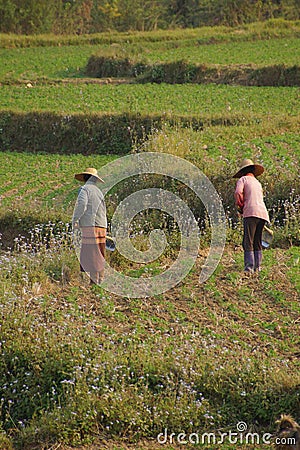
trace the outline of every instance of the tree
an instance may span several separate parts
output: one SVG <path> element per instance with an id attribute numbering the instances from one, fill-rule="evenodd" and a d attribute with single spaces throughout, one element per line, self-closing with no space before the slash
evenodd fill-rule
<path id="1" fill-rule="evenodd" d="M 150 0 L 137 0 L 133 2 L 132 0 L 119 0 L 119 10 L 121 13 L 114 23 L 119 31 L 133 30 L 146 31 L 165 27 L 165 15 L 167 10 L 166 1 Z"/>
<path id="2" fill-rule="evenodd" d="M 89 33 L 91 28 L 92 18 L 91 13 L 93 5 L 93 0 L 71 0 L 67 1 L 63 0 L 54 0 L 57 4 L 55 9 L 56 13 L 56 17 L 53 26 L 53 32 L 57 34 L 80 34 Z"/>
<path id="3" fill-rule="evenodd" d="M 169 0 L 169 13 L 171 20 L 172 26 L 191 27 L 199 26 L 199 14 L 200 10 L 199 5 L 199 0 Z"/>
<path id="4" fill-rule="evenodd" d="M 54 17 L 54 7 L 53 0 L 41 0 L 37 1 L 33 0 L 0 0 L 1 27 L 1 31 L 6 32 L 10 32 L 26 34 L 33 34 L 49 32 L 52 26 Z"/>
<path id="5" fill-rule="evenodd" d="M 78 34 L 98 32 L 113 30 L 121 31 L 136 30 L 142 31 L 176 27 L 192 27 L 222 25 L 234 26 L 259 20 L 281 17 L 294 20 L 300 18 L 300 0 L 294 0 L 0 0 L 0 31 L 5 33 L 34 34 L 52 32 L 56 34 Z"/>
<path id="6" fill-rule="evenodd" d="M 0 30 L 2 33 L 6 33 L 15 32 L 18 26 L 18 18 L 16 14 L 16 7 L 15 3 L 11 0 L 0 0 Z"/>

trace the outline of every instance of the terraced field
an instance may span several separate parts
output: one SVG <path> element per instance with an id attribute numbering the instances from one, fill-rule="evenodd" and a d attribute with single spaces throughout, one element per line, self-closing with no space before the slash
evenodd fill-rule
<path id="1" fill-rule="evenodd" d="M 85 70 L 89 57 L 96 52 L 108 55 L 117 52 L 158 63 L 184 59 L 191 62 L 226 66 L 240 64 L 271 67 L 297 65 L 299 60 L 299 24 L 289 22 L 276 26 L 272 23 L 235 29 L 187 30 L 185 38 L 181 31 L 60 38 L 48 37 L 2 36 L 0 79 L 0 164 L 1 170 L 0 205 L 1 250 L 0 255 L 0 450 L 40 450 L 48 448 L 121 449 L 161 449 L 158 436 L 167 432 L 167 450 L 184 447 L 175 439 L 183 432 L 194 439 L 210 432 L 220 438 L 220 431 L 227 433 L 226 443 L 216 441 L 212 447 L 219 450 L 270 448 L 271 444 L 246 442 L 245 432 L 233 447 L 227 436 L 242 423 L 261 440 L 264 433 L 275 434 L 275 420 L 284 412 L 299 418 L 300 410 L 299 346 L 300 326 L 299 284 L 300 204 L 299 166 L 300 162 L 300 92 L 297 86 L 243 86 L 206 83 L 181 84 L 153 83 L 139 84 L 132 79 L 108 77 L 104 79 L 88 78 Z M 210 243 L 210 225 L 205 216 L 198 257 L 188 276 L 167 292 L 145 298 L 121 297 L 98 286 L 91 287 L 80 274 L 69 225 L 79 185 L 74 179 L 74 173 L 91 166 L 100 169 L 125 153 L 135 155 L 146 152 L 167 153 L 191 162 L 212 181 L 224 205 L 227 231 L 225 248 L 217 268 L 208 280 L 199 284 L 199 275 L 205 265 Z M 249 157 L 263 164 L 266 170 L 261 179 L 275 235 L 272 247 L 264 252 L 262 272 L 255 278 L 244 278 L 240 219 L 233 204 L 234 181 L 230 178 L 243 157 Z M 147 264 L 127 260 L 118 250 L 106 256 L 112 268 L 142 281 L 163 271 L 177 258 L 178 237 L 175 230 L 165 228 L 168 244 L 160 258 Z M 150 180 L 146 175 L 142 180 L 131 178 L 107 195 L 109 222 L 120 199 Z M 133 240 L 138 248 L 148 249 L 147 232 L 153 229 L 152 216 L 146 214 L 143 233 L 135 233 Z M 181 185 L 158 179 L 175 194 L 185 193 Z M 187 197 L 198 214 L 197 205 L 187 192 Z M 196 446 L 211 450 L 212 446 L 205 442 Z M 195 448 L 189 438 L 184 448 Z"/>
<path id="2" fill-rule="evenodd" d="M 87 45 L 52 47 L 39 47 L 38 51 L 34 48 L 0 49 L 0 56 L 3 63 L 0 68 L 0 80 L 9 83 L 25 80 L 57 80 L 64 78 L 83 77 L 88 59 L 93 54 L 99 52 L 106 54 L 115 53 L 126 56 L 131 56 L 151 62 L 168 62 L 182 59 L 194 63 L 226 65 L 227 64 L 254 64 L 260 66 L 279 64 L 290 66 L 299 64 L 300 49 L 299 38 L 278 38 L 278 39 L 254 41 L 224 43 L 218 43 L 210 45 L 198 45 L 197 40 L 184 42 L 184 41 L 175 42 L 172 47 L 170 43 L 159 42 L 136 45 L 126 44 Z"/>
<path id="3" fill-rule="evenodd" d="M 104 113 L 117 114 L 121 112 L 129 113 L 170 115 L 175 116 L 198 117 L 211 118 L 224 116 L 224 119 L 232 117 L 239 117 L 252 120 L 266 120 L 269 116 L 274 122 L 277 118 L 298 117 L 300 109 L 299 88 L 241 87 L 214 85 L 182 85 L 150 84 L 144 85 L 122 84 L 117 86 L 88 84 L 80 85 L 60 85 L 54 86 L 37 86 L 30 88 L 24 86 L 1 86 L 2 109 L 26 112 L 35 111 L 41 111 L 60 112 L 60 114 L 89 113 Z"/>

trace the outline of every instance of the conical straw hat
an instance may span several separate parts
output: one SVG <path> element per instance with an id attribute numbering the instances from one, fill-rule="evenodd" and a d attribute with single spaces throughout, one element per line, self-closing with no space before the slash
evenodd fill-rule
<path id="1" fill-rule="evenodd" d="M 76 174 L 75 175 L 75 179 L 79 180 L 80 181 L 84 181 L 84 175 L 91 175 L 99 180 L 99 181 L 104 182 L 100 177 L 98 174 L 97 170 L 94 168 L 87 168 L 86 170 L 80 173 Z"/>
<path id="2" fill-rule="evenodd" d="M 246 159 L 248 158 L 244 159 L 243 160 L 240 167 L 233 177 L 234 178 L 240 178 L 244 173 L 245 175 L 245 169 L 247 168 L 254 167 L 254 175 L 257 176 L 261 175 L 264 171 L 264 167 L 262 165 L 256 164 L 250 159 Z"/>

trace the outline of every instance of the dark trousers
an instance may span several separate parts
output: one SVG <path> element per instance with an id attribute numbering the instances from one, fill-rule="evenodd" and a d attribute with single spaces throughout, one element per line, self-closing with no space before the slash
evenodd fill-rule
<path id="1" fill-rule="evenodd" d="M 255 217 L 247 217 L 243 219 L 244 231 L 243 238 L 244 260 L 244 270 L 249 271 L 260 270 L 260 268 L 262 257 L 262 232 L 266 221 L 263 219 Z"/>

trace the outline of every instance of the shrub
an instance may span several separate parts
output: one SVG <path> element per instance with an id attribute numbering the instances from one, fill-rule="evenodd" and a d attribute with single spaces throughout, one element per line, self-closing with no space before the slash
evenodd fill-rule
<path id="1" fill-rule="evenodd" d="M 74 154 L 79 153 L 90 154 L 94 153 L 103 154 L 123 154 L 129 152 L 135 139 L 139 140 L 147 134 L 155 123 L 161 121 L 161 117 L 144 117 L 132 114 L 111 115 L 107 114 L 83 115 L 60 115 L 52 113 L 42 113 L 36 112 L 28 113 L 2 112 L 0 114 L 0 146 L 1 150 Z"/>
<path id="2" fill-rule="evenodd" d="M 179 84 L 188 83 L 216 83 L 235 84 L 257 86 L 300 86 L 300 67 L 295 65 L 290 67 L 283 65 L 267 66 L 258 68 L 253 65 L 229 65 L 219 66 L 199 64 L 195 64 L 182 60 L 154 64 L 122 57 L 118 56 L 92 55 L 89 59 L 86 69 L 86 74 L 91 77 L 136 77 L 136 82 L 144 82 Z"/>

